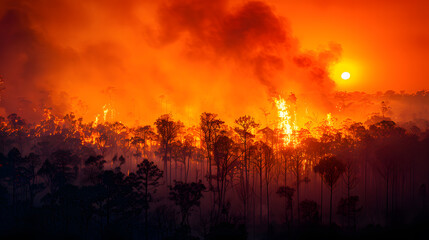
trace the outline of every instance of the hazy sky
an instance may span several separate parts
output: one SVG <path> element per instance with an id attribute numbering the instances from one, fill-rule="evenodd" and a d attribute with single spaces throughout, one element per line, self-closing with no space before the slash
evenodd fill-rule
<path id="1" fill-rule="evenodd" d="M 0 71 L 5 83 L 0 111 L 2 115 L 16 112 L 30 119 L 40 114 L 42 107 L 51 107 L 58 113 L 73 111 L 91 121 L 107 104 L 113 110 L 116 119 L 132 123 L 136 120 L 151 124 L 161 113 L 170 112 L 185 120 L 196 121 L 202 111 L 219 113 L 224 118 L 235 118 L 243 114 L 261 114 L 261 108 L 269 109 L 271 97 L 293 92 L 306 101 L 306 107 L 327 111 L 335 109 L 328 97 L 340 90 L 373 92 L 391 90 L 412 92 L 429 88 L 428 63 L 425 58 L 429 55 L 428 1 L 336 1 L 276 1 L 178 0 L 164 1 L 110 0 L 106 1 L 42 0 L 13 0 L 0 2 Z M 342 71 L 349 71 L 352 77 L 346 81 L 339 79 Z"/>

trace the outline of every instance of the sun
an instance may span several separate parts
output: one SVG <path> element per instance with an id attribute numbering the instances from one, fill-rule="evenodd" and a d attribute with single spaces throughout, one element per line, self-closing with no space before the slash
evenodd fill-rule
<path id="1" fill-rule="evenodd" d="M 365 71 L 361 63 L 354 59 L 344 58 L 339 62 L 334 64 L 329 67 L 329 76 L 335 84 L 337 90 L 342 91 L 347 91 L 356 89 L 361 82 L 363 75 Z"/>
<path id="2" fill-rule="evenodd" d="M 348 80 L 350 77 L 350 73 L 348 72 L 344 72 L 341 74 L 341 78 L 344 80 Z"/>

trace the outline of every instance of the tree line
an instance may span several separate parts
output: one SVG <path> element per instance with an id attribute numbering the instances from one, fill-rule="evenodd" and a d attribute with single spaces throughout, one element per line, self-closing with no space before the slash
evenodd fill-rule
<path id="1" fill-rule="evenodd" d="M 231 127 L 213 113 L 203 113 L 197 126 L 188 127 L 168 114 L 160 116 L 152 125 L 128 127 L 119 122 L 86 123 L 72 113 L 59 118 L 47 110 L 44 119 L 38 123 L 29 123 L 15 114 L 0 118 L 0 228 L 4 234 L 14 234 L 23 229 L 50 237 L 64 236 L 78 238 L 206 239 L 278 239 L 295 234 L 303 229 L 337 228 L 347 233 L 355 233 L 368 226 L 392 226 L 396 224 L 410 224 L 427 212 L 427 191 L 429 163 L 429 131 L 413 127 L 406 129 L 384 116 L 367 124 L 350 121 L 335 126 L 326 121 L 294 131 L 287 137 L 282 129 L 262 125 L 248 115 L 237 118 Z M 293 143 L 286 141 L 286 137 L 294 139 Z"/>

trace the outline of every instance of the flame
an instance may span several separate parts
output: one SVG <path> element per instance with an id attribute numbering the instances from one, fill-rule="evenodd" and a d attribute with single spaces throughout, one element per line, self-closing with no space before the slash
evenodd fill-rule
<path id="1" fill-rule="evenodd" d="M 103 106 L 103 111 L 104 115 L 103 116 L 104 122 L 106 122 L 108 111 L 109 113 L 109 108 L 107 106 L 107 104 Z"/>
<path id="2" fill-rule="evenodd" d="M 328 126 L 332 126 L 332 114 L 330 113 L 328 113 L 326 118 L 327 120 L 327 124 Z"/>
<path id="3" fill-rule="evenodd" d="M 298 130 L 298 127 L 296 123 L 296 111 L 292 108 L 291 104 L 287 103 L 286 100 L 280 96 L 277 98 L 273 98 L 275 104 L 277 108 L 278 118 L 279 118 L 278 127 L 281 131 L 284 136 L 283 138 L 284 142 L 284 145 L 288 145 L 291 144 L 294 146 L 298 143 L 296 137 L 294 136 L 296 131 Z"/>
<path id="4" fill-rule="evenodd" d="M 96 127 L 98 125 L 100 114 L 98 114 L 95 119 L 94 124 L 93 122 L 93 127 Z"/>

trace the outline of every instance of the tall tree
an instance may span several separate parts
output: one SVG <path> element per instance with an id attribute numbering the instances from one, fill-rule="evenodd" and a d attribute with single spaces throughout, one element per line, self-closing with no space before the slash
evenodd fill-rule
<path id="1" fill-rule="evenodd" d="M 150 125 L 147 125 L 142 127 L 138 127 L 132 131 L 134 135 L 131 139 L 131 144 L 135 146 L 137 151 L 137 155 L 143 154 L 141 155 L 145 158 L 147 158 L 147 142 L 154 139 L 154 135 L 155 135 L 154 131 Z M 142 153 L 139 151 L 142 150 Z"/>
<path id="2" fill-rule="evenodd" d="M 201 181 L 197 182 L 185 183 L 181 181 L 174 181 L 174 186 L 170 186 L 170 194 L 169 198 L 174 201 L 176 205 L 180 207 L 181 217 L 181 225 L 190 225 L 188 220 L 190 213 L 191 209 L 195 206 L 200 206 L 200 201 L 203 196 L 202 192 L 206 189 L 204 185 Z"/>
<path id="3" fill-rule="evenodd" d="M 249 195 L 249 188 L 248 169 L 249 165 L 248 156 L 248 146 L 250 142 L 255 136 L 252 132 L 255 129 L 259 127 L 259 124 L 255 122 L 254 118 L 248 115 L 244 115 L 235 120 L 235 124 L 239 125 L 233 130 L 238 134 L 243 145 L 243 167 L 244 173 L 242 173 L 243 197 L 244 212 L 245 222 L 247 215 L 247 199 Z"/>
<path id="4" fill-rule="evenodd" d="M 214 161 L 217 167 L 216 182 L 217 182 L 216 189 L 218 193 L 217 199 L 218 205 L 218 217 L 221 212 L 225 212 L 223 210 L 227 208 L 225 202 L 225 198 L 228 185 L 231 181 L 228 180 L 228 176 L 233 175 L 235 168 L 237 168 L 239 164 L 239 158 L 240 156 L 237 152 L 238 148 L 232 139 L 227 136 L 220 136 L 217 140 L 214 146 Z"/>
<path id="5" fill-rule="evenodd" d="M 223 121 L 217 118 L 217 114 L 204 112 L 200 117 L 200 126 L 202 133 L 202 140 L 205 145 L 206 154 L 208 162 L 208 166 L 209 174 L 208 172 L 209 187 L 212 188 L 212 161 L 213 157 L 214 145 L 216 141 L 220 131 L 221 127 L 224 123 Z"/>
<path id="6" fill-rule="evenodd" d="M 159 184 L 159 179 L 163 177 L 163 172 L 158 168 L 154 162 L 144 159 L 138 166 L 137 175 L 137 181 L 138 183 L 137 188 L 141 196 L 141 200 L 145 214 L 145 229 L 146 239 L 148 239 L 148 210 L 150 206 L 150 202 L 153 202 L 152 194 L 156 192 L 156 189 Z"/>
<path id="7" fill-rule="evenodd" d="M 157 119 L 155 123 L 161 146 L 161 149 L 164 155 L 163 157 L 164 165 L 164 170 L 166 173 L 166 178 L 168 178 L 167 163 L 170 160 L 170 185 L 171 183 L 171 160 L 172 159 L 168 159 L 169 153 L 171 157 L 171 145 L 177 137 L 180 130 L 184 125 L 180 122 L 175 122 L 170 114 L 164 114 Z"/>
<path id="8" fill-rule="evenodd" d="M 314 166 L 314 170 L 315 172 L 320 174 L 325 184 L 329 187 L 330 193 L 330 213 L 329 222 L 331 225 L 332 221 L 332 202 L 333 190 L 337 181 L 341 175 L 342 175 L 345 170 L 345 166 L 344 163 L 337 159 L 336 157 L 332 156 L 327 156 L 322 158 L 316 166 Z"/>
<path id="9" fill-rule="evenodd" d="M 302 146 L 299 146 L 292 149 L 286 149 L 283 153 L 284 157 L 288 160 L 288 167 L 295 178 L 296 194 L 297 203 L 297 207 L 298 221 L 300 220 L 300 204 L 299 206 L 300 200 L 300 188 L 301 182 L 306 181 L 309 179 L 305 177 L 305 170 L 306 156 L 304 150 Z"/>
<path id="10" fill-rule="evenodd" d="M 276 193 L 281 197 L 284 197 L 286 202 L 285 209 L 285 220 L 287 224 L 288 224 L 292 223 L 293 219 L 293 209 L 292 200 L 295 190 L 296 189 L 286 186 L 280 186 L 277 191 Z"/>

